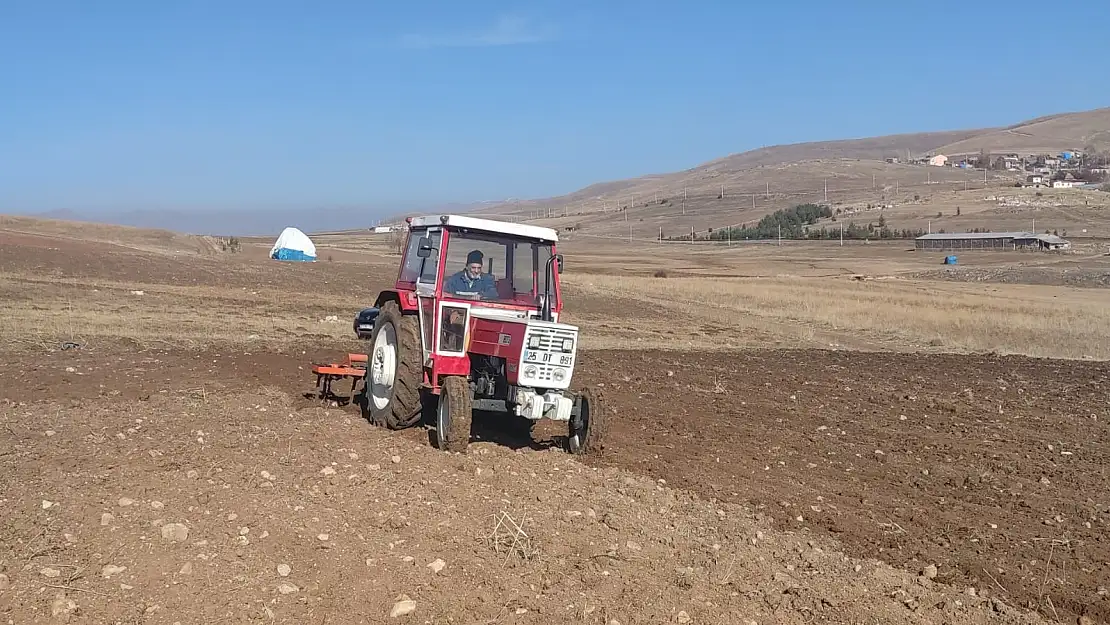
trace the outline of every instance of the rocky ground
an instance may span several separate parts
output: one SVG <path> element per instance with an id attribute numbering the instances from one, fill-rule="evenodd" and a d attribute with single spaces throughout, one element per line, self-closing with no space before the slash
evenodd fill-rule
<path id="1" fill-rule="evenodd" d="M 0 615 L 10 623 L 551 623 L 556 622 L 615 623 L 1037 623 L 989 585 L 973 589 L 939 584 L 936 566 L 902 572 L 878 561 L 844 557 L 836 543 L 812 532 L 775 530 L 771 520 L 747 507 L 701 498 L 657 480 L 614 468 L 592 468 L 558 450 L 527 451 L 478 442 L 467 456 L 442 453 L 414 437 L 378 431 L 347 411 L 313 406 L 274 388 L 205 397 L 172 390 L 133 404 L 98 398 L 74 406 L 50 402 L 5 406 L 0 412 L 3 435 L 0 544 Z"/>
<path id="2" fill-rule="evenodd" d="M 1068 266 L 997 267 L 955 267 L 927 271 L 905 276 L 918 279 L 1007 284 L 1022 284 L 1052 286 L 1068 286 L 1082 288 L 1110 288 L 1110 268 L 1099 267 Z"/>

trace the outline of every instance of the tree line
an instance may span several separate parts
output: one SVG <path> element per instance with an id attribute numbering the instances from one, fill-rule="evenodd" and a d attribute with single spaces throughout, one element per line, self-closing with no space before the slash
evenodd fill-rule
<path id="1" fill-rule="evenodd" d="M 843 236 L 841 226 L 815 228 L 820 219 L 837 220 L 830 206 L 808 203 L 776 211 L 765 216 L 752 226 L 744 224 L 727 228 L 710 229 L 704 233 L 685 234 L 665 238 L 674 241 L 695 240 L 704 241 L 788 239 L 793 240 L 830 240 L 843 238 L 849 240 L 892 239 L 913 239 L 926 233 L 920 229 L 895 229 L 888 226 L 884 216 L 880 215 L 877 223 L 869 222 L 863 226 L 850 221 L 843 226 Z"/>

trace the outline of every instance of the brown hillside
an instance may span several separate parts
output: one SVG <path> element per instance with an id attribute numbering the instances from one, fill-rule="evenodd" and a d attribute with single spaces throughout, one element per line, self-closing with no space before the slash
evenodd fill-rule
<path id="1" fill-rule="evenodd" d="M 563 196 L 498 204 L 481 209 L 480 213 L 500 215 L 561 227 L 578 226 L 592 234 L 629 235 L 629 226 L 647 236 L 650 231 L 689 231 L 753 221 L 774 210 L 802 202 L 877 203 L 918 201 L 937 192 L 1011 186 L 1018 176 L 944 167 L 927 167 L 883 162 L 887 157 L 916 157 L 929 153 L 978 153 L 983 147 L 993 152 L 1056 152 L 1060 150 L 1110 146 L 1110 108 L 1047 116 L 1003 128 L 895 135 L 874 138 L 792 144 L 762 148 L 709 161 L 688 170 L 599 183 Z"/>
<path id="2" fill-rule="evenodd" d="M 0 232 L 32 236 L 38 239 L 54 240 L 63 243 L 67 241 L 93 242 L 120 248 L 149 252 L 184 254 L 214 254 L 220 249 L 218 241 L 213 237 L 184 234 L 167 230 L 138 228 L 108 224 L 6 215 L 0 214 Z"/>
<path id="3" fill-rule="evenodd" d="M 1023 124 L 978 135 L 939 147 L 938 152 L 950 155 L 957 154 L 978 153 L 984 149 L 997 153 L 1012 152 L 1023 154 L 1052 153 L 1070 149 L 1086 150 L 1110 148 L 1110 107 L 1082 112 L 1058 115 L 1029 121 Z"/>

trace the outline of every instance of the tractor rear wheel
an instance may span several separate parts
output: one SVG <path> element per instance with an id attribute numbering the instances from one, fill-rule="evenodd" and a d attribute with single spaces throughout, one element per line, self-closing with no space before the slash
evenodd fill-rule
<path id="1" fill-rule="evenodd" d="M 588 388 L 576 397 L 572 408 L 567 441 L 568 451 L 573 454 L 581 455 L 601 450 L 604 446 L 608 425 L 608 415 L 605 410 L 600 393 Z"/>
<path id="2" fill-rule="evenodd" d="M 420 386 L 422 381 L 422 350 L 420 342 L 418 319 L 415 315 L 404 315 L 395 301 L 389 301 L 384 304 L 375 322 L 367 366 L 365 389 L 369 420 L 376 425 L 382 425 L 395 430 L 408 428 L 418 423 L 422 415 Z"/>
<path id="3" fill-rule="evenodd" d="M 437 446 L 442 450 L 446 451 L 466 453 L 471 436 L 471 430 L 473 403 L 468 379 L 464 376 L 451 376 L 445 378 L 441 387 L 437 412 Z"/>

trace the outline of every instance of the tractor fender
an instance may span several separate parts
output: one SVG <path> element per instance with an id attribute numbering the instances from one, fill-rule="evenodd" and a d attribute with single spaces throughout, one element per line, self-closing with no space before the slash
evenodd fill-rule
<path id="1" fill-rule="evenodd" d="M 391 301 L 396 302 L 403 313 L 415 313 L 418 308 L 418 301 L 415 292 L 409 291 L 391 290 L 382 290 L 375 301 L 374 307 L 379 309 L 387 302 Z"/>

